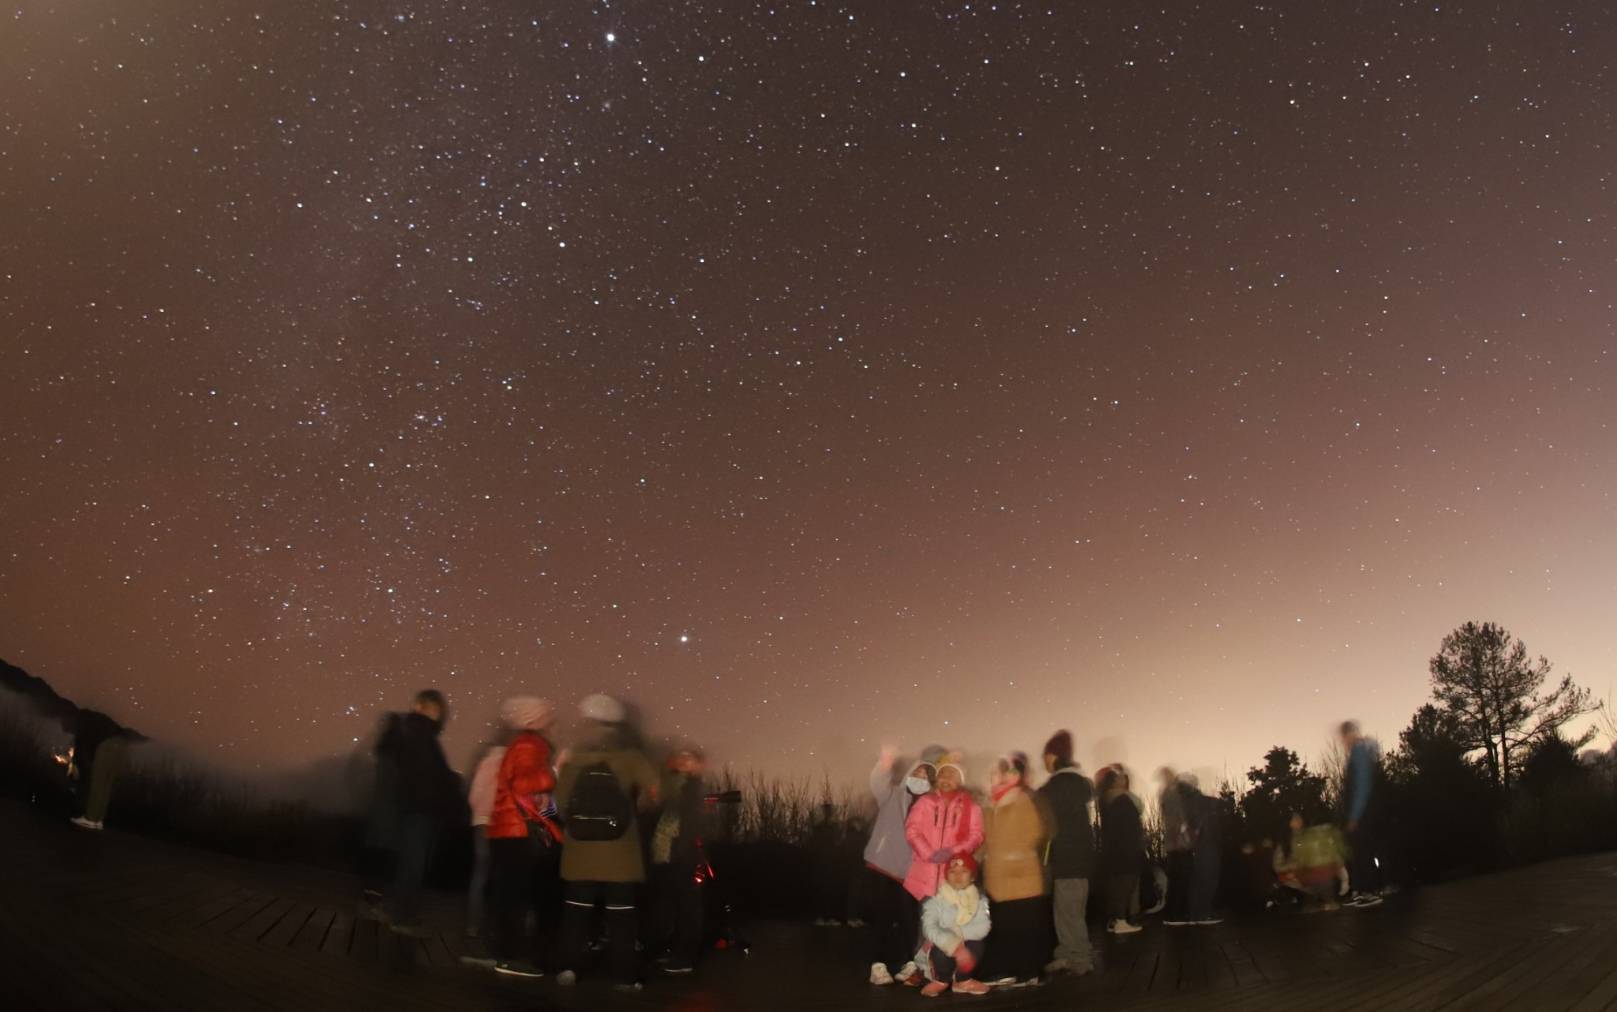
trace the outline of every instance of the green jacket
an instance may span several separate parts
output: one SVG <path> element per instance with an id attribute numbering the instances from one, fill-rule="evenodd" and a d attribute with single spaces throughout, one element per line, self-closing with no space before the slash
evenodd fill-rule
<path id="1" fill-rule="evenodd" d="M 657 776 L 653 766 L 643 753 L 624 742 L 620 736 L 608 733 L 574 750 L 559 774 L 555 797 L 564 821 L 577 777 L 585 769 L 603 761 L 609 766 L 637 809 L 655 801 Z M 564 835 L 561 868 L 561 879 L 571 882 L 644 882 L 645 872 L 640 829 L 636 817 L 618 840 L 578 841 L 568 831 Z"/>

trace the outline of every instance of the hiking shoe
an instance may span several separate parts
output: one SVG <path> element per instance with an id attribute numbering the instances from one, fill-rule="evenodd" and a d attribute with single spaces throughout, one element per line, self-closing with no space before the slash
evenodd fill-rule
<path id="1" fill-rule="evenodd" d="M 1142 927 L 1125 920 L 1117 921 L 1109 930 L 1119 935 L 1136 933 L 1141 931 Z"/>
<path id="2" fill-rule="evenodd" d="M 544 971 L 527 960 L 520 960 L 502 961 L 496 962 L 494 968 L 496 973 L 525 978 L 539 978 L 544 976 Z"/>
<path id="3" fill-rule="evenodd" d="M 569 969 L 560 972 L 556 977 L 556 982 L 559 986 L 568 987 L 574 986 L 577 981 L 577 975 L 573 970 Z"/>
<path id="4" fill-rule="evenodd" d="M 949 985 L 941 981 L 930 981 L 921 989 L 920 993 L 923 997 L 934 998 L 939 996 L 949 990 Z"/>
<path id="5" fill-rule="evenodd" d="M 870 970 L 869 981 L 872 985 L 881 986 L 891 985 L 895 982 L 885 963 L 877 962 L 872 964 Z"/>
<path id="6" fill-rule="evenodd" d="M 989 986 L 974 979 L 968 979 L 964 981 L 958 981 L 953 985 L 953 989 L 956 993 L 968 995 L 987 995 L 990 991 Z"/>
<path id="7" fill-rule="evenodd" d="M 77 827 L 93 831 L 98 831 L 102 829 L 102 824 L 93 820 L 90 820 L 82 816 L 76 816 L 69 820 L 71 824 Z"/>

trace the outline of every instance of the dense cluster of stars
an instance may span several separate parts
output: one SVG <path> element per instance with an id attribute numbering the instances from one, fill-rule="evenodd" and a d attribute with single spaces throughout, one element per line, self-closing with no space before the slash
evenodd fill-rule
<path id="1" fill-rule="evenodd" d="M 1244 767 L 1277 741 L 1311 752 L 1344 715 L 1389 738 L 1425 691 L 1425 659 L 1458 621 L 1495 618 L 1599 689 L 1617 654 L 1603 631 L 1617 558 L 1613 381 L 1617 117 L 1605 5 L 1588 0 L 1501 10 L 1398 2 L 1371 14 L 1343 5 L 736 2 L 444 5 L 391 2 L 272 6 L 232 1 L 184 11 L 151 5 L 23 5 L 0 32 L 0 359 L 8 383 L 0 464 L 0 654 L 143 729 L 238 763 L 284 765 L 349 748 L 420 685 L 452 695 L 454 748 L 467 751 L 506 692 L 626 694 L 659 730 L 694 737 L 735 763 L 815 775 L 861 768 L 880 740 L 1032 748 L 1059 724 L 1076 731 L 1083 760 Z"/>

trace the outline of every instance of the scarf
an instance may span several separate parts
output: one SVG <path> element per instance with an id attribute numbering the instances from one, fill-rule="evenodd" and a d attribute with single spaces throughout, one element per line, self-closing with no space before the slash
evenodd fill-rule
<path id="1" fill-rule="evenodd" d="M 971 885 L 962 890 L 957 890 L 946 882 L 940 883 L 937 896 L 954 905 L 956 909 L 956 928 L 962 928 L 970 922 L 976 914 L 980 900 L 980 893 L 975 885 Z"/>
<path id="2" fill-rule="evenodd" d="M 1014 791 L 1019 790 L 1022 786 L 1020 782 L 1014 782 L 994 788 L 991 792 L 991 800 L 997 808 L 1001 801 Z"/>

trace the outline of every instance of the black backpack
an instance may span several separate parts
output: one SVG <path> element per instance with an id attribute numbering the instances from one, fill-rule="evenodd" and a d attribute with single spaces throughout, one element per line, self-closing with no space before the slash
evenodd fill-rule
<path id="1" fill-rule="evenodd" d="M 574 840 L 590 842 L 617 840 L 626 833 L 633 817 L 633 805 L 610 766 L 603 760 L 586 767 L 580 772 L 569 796 L 565 822 L 567 834 Z"/>

